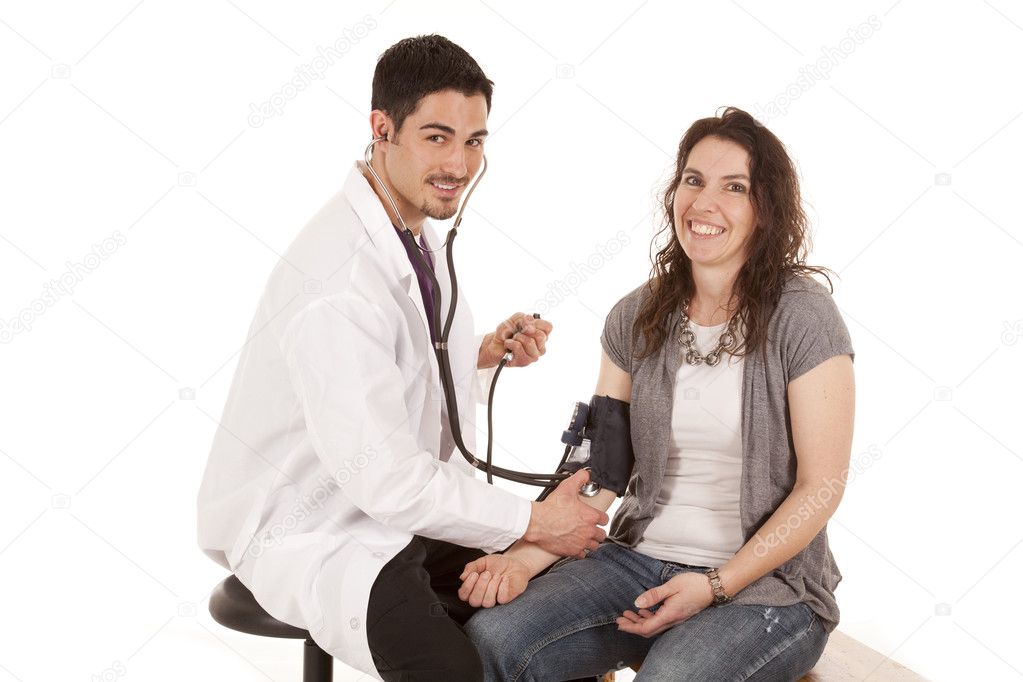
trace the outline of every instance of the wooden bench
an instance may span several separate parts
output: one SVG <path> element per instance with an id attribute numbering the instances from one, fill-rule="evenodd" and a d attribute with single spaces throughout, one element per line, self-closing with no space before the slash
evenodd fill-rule
<path id="1" fill-rule="evenodd" d="M 864 680 L 868 675 L 873 679 L 889 682 L 919 682 L 925 679 L 873 649 L 837 630 L 831 633 L 825 650 L 814 669 L 799 682 L 848 682 Z M 604 682 L 612 682 L 615 678 L 614 672 L 608 672 L 604 678 Z"/>
<path id="2" fill-rule="evenodd" d="M 889 682 L 918 682 L 926 679 L 875 650 L 835 629 L 830 635 L 825 651 L 812 671 L 802 678 L 801 682 L 842 682 L 865 679 L 868 675 L 873 679 Z"/>

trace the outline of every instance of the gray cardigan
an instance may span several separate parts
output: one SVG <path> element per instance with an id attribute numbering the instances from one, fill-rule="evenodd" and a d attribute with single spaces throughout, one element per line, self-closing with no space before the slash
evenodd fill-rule
<path id="1" fill-rule="evenodd" d="M 740 499 L 740 515 L 744 541 L 748 541 L 780 505 L 796 483 L 796 459 L 788 416 L 787 383 L 829 358 L 843 353 L 855 357 L 847 328 L 826 286 L 808 276 L 791 276 L 769 321 L 765 364 L 759 350 L 745 356 L 742 386 L 742 469 Z M 632 327 L 641 304 L 648 294 L 644 283 L 615 304 L 608 315 L 601 338 L 602 347 L 614 363 L 631 375 L 631 430 L 636 462 L 628 489 L 610 527 L 609 540 L 634 548 L 651 519 L 666 466 L 676 374 L 681 358 L 677 332 L 679 310 L 669 318 L 671 332 L 660 350 L 638 361 L 632 349 Z M 826 525 L 803 551 L 733 596 L 736 604 L 783 606 L 805 602 L 819 615 L 827 632 L 832 632 L 839 622 L 839 609 L 833 593 L 842 577 L 829 548 Z"/>

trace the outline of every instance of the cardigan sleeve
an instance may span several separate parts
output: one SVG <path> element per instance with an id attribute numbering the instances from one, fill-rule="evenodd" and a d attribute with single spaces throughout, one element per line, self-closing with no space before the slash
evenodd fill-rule
<path id="1" fill-rule="evenodd" d="M 633 321 L 635 317 L 635 297 L 633 292 L 620 299 L 611 309 L 606 318 L 600 340 L 603 349 L 614 364 L 628 373 L 632 374 L 632 337 Z"/>
<path id="2" fill-rule="evenodd" d="M 849 332 L 839 310 L 830 293 L 818 283 L 814 288 L 791 293 L 787 306 L 786 323 L 782 332 L 782 343 L 785 353 L 786 381 L 790 382 L 831 357 L 847 354 L 854 360 L 855 356 Z"/>

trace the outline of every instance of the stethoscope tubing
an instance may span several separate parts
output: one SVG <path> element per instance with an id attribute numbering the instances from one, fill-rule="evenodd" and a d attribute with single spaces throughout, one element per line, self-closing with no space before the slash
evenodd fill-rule
<path id="1" fill-rule="evenodd" d="M 545 498 L 557 483 L 571 475 L 566 473 L 543 474 L 518 471 L 492 465 L 493 432 L 492 411 L 494 391 L 499 374 L 511 358 L 511 353 L 506 353 L 499 363 L 492 381 L 488 397 L 488 441 L 486 462 L 482 461 L 467 450 L 462 437 L 457 402 L 447 343 L 457 304 L 457 277 L 454 265 L 452 246 L 465 209 L 473 192 L 486 171 L 487 163 L 485 155 L 482 169 L 470 187 L 444 243 L 451 287 L 451 298 L 443 330 L 440 326 L 440 286 L 435 274 L 423 254 L 423 247 L 416 242 L 414 235 L 405 223 L 390 192 L 373 167 L 371 154 L 374 146 L 387 138 L 379 137 L 373 139 L 365 150 L 364 159 L 367 167 L 386 197 L 401 226 L 402 233 L 409 238 L 416 247 L 415 253 L 433 285 L 433 328 L 439 330 L 439 340 L 433 343 L 447 408 L 448 419 L 454 443 L 464 458 L 475 468 L 485 472 L 491 484 L 493 475 L 515 482 L 545 488 L 539 499 Z M 567 459 L 570 448 L 566 449 L 559 468 Z"/>

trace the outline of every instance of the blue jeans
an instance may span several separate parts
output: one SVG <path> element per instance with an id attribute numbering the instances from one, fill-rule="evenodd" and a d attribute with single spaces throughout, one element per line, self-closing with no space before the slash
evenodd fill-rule
<path id="1" fill-rule="evenodd" d="M 648 638 L 619 631 L 615 621 L 642 592 L 664 583 L 677 574 L 702 568 L 658 560 L 607 541 L 585 559 L 568 561 L 530 582 L 527 590 L 510 603 L 478 611 L 466 625 L 466 631 L 482 657 L 486 680 L 505 682 L 522 681 L 560 681 L 598 675 L 642 662 L 636 681 L 797 680 L 812 669 L 822 653 L 829 638 L 816 614 L 804 603 L 778 607 L 731 604 L 707 608 L 657 636 Z"/>

